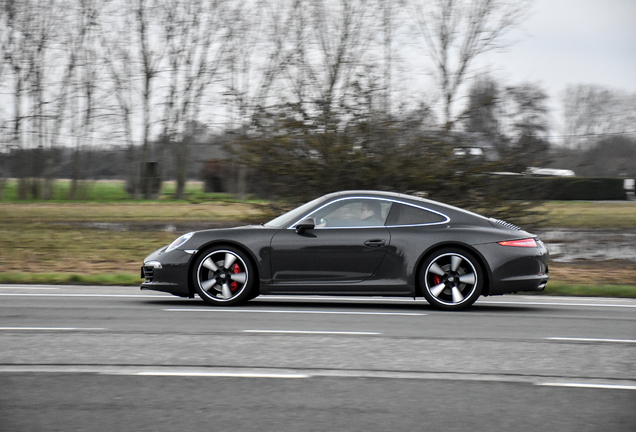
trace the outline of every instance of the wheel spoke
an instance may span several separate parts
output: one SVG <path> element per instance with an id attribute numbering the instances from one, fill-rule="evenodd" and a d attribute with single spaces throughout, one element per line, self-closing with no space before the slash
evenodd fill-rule
<path id="1" fill-rule="evenodd" d="M 215 279 L 211 279 L 206 281 L 201 281 L 201 288 L 206 291 L 207 291 L 215 285 L 216 280 Z"/>
<path id="2" fill-rule="evenodd" d="M 436 297 L 438 297 L 444 289 L 447 286 L 443 283 L 441 283 L 431 288 L 430 289 L 431 294 Z"/>
<path id="3" fill-rule="evenodd" d="M 222 285 L 222 294 L 223 298 L 228 299 L 232 297 L 232 293 L 229 285 L 227 282 Z"/>
<path id="4" fill-rule="evenodd" d="M 215 272 L 219 269 L 218 268 L 216 264 L 212 259 L 211 256 L 204 261 L 202 265 L 206 268 L 214 272 Z"/>
<path id="5" fill-rule="evenodd" d="M 474 272 L 469 274 L 459 276 L 459 281 L 466 284 L 473 285 L 474 285 L 476 280 Z"/>
<path id="6" fill-rule="evenodd" d="M 453 288 L 452 286 L 452 298 L 454 303 L 459 303 L 464 300 L 464 297 L 460 291 L 455 285 Z"/>
<path id="7" fill-rule="evenodd" d="M 463 260 L 461 257 L 456 255 L 452 255 L 451 258 L 451 270 L 454 272 L 456 272 L 460 265 Z"/>
<path id="8" fill-rule="evenodd" d="M 439 276 L 444 276 L 445 272 L 436 262 L 432 264 L 429 269 L 430 272 Z"/>
<path id="9" fill-rule="evenodd" d="M 243 284 L 246 282 L 247 278 L 247 277 L 246 273 L 238 273 L 234 274 L 231 274 L 230 277 L 232 281 L 237 282 Z"/>
<path id="10" fill-rule="evenodd" d="M 231 253 L 226 253 L 223 265 L 224 268 L 229 269 L 236 260 L 237 259 L 236 255 L 235 255 Z"/>

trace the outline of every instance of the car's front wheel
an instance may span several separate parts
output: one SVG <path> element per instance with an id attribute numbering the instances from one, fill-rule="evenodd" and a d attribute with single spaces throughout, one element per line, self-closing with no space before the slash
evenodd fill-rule
<path id="1" fill-rule="evenodd" d="M 198 295 L 208 304 L 229 306 L 249 300 L 254 282 L 255 275 L 250 260 L 240 251 L 230 246 L 224 246 L 211 249 L 202 254 L 195 262 L 192 276 L 195 289 Z"/>
<path id="2" fill-rule="evenodd" d="M 420 275 L 420 284 L 422 293 L 428 302 L 434 307 L 445 310 L 458 310 L 463 309 L 473 304 L 481 294 L 484 282 L 483 273 L 478 261 L 470 253 L 456 249 L 446 249 L 438 251 L 427 258 L 422 265 L 423 270 Z"/>

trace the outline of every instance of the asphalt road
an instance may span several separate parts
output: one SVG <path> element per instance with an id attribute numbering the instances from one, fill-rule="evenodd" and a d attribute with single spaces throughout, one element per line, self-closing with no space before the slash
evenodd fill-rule
<path id="1" fill-rule="evenodd" d="M 235 308 L 210 308 L 198 299 L 183 299 L 128 287 L 96 287 L 0 285 L 0 431 L 170 431 L 175 430 L 290 431 L 505 430 L 528 431 L 626 431 L 636 430 L 636 300 L 519 296 L 481 298 L 471 309 L 460 313 L 434 311 L 425 302 L 408 299 L 264 297 Z"/>

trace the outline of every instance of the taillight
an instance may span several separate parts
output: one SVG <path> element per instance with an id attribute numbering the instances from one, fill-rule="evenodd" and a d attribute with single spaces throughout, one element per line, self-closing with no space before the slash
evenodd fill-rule
<path id="1" fill-rule="evenodd" d="M 498 244 L 503 246 L 522 247 L 537 247 L 537 244 L 534 238 L 529 238 L 527 239 L 515 240 L 498 242 Z"/>

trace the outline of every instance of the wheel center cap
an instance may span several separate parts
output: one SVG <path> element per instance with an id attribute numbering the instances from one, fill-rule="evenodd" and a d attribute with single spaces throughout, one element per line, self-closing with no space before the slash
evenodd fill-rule
<path id="1" fill-rule="evenodd" d="M 455 281 L 455 277 L 453 276 L 449 276 L 448 280 L 449 282 L 453 282 Z"/>

